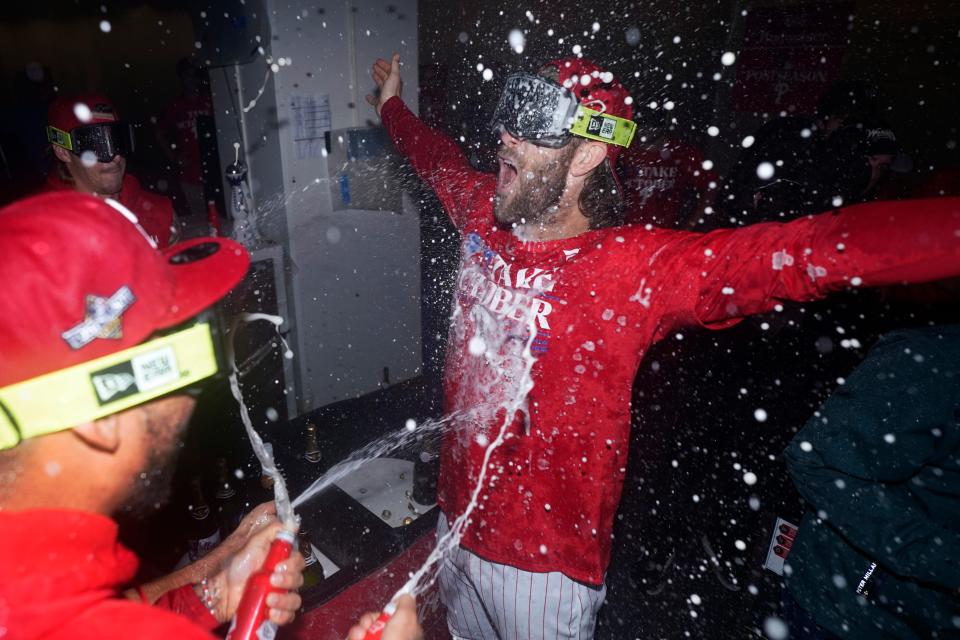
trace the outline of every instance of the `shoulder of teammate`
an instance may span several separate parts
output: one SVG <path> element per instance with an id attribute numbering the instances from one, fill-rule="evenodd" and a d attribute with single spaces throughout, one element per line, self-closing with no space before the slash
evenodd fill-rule
<path id="1" fill-rule="evenodd" d="M 120 196 L 121 203 L 132 210 L 146 231 L 155 238 L 160 247 L 166 247 L 173 238 L 174 228 L 174 212 L 172 201 L 166 196 L 143 189 L 138 179 L 129 173 L 124 176 L 123 186 Z"/>
<path id="2" fill-rule="evenodd" d="M 117 598 L 105 601 L 90 607 L 83 613 L 63 628 L 69 632 L 61 636 L 73 639 L 136 638 L 140 640 L 163 640 L 174 637 L 178 640 L 213 640 L 214 636 L 203 628 L 182 616 L 167 610 L 140 603 Z M 55 634 L 50 638 L 60 637 Z"/>

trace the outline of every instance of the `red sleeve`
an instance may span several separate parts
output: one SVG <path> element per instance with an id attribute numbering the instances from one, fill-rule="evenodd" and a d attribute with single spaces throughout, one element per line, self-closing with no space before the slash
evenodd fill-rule
<path id="1" fill-rule="evenodd" d="M 154 607 L 171 611 L 188 619 L 195 624 L 208 631 L 212 630 L 220 624 L 203 604 L 195 592 L 192 585 L 185 585 L 179 588 L 164 593 L 153 605 Z"/>
<path id="2" fill-rule="evenodd" d="M 405 105 L 399 98 L 394 97 L 388 100 L 381 108 L 381 118 L 388 133 L 399 152 L 409 160 L 418 176 L 433 188 L 450 218 L 458 228 L 464 228 L 471 214 L 489 205 L 494 189 L 495 177 L 472 168 L 463 152 L 455 142 L 424 124 Z"/>
<path id="3" fill-rule="evenodd" d="M 776 223 L 758 224 L 738 229 L 723 229 L 703 235 L 689 234 L 680 241 L 688 244 L 680 254 L 688 279 L 688 320 L 708 325 L 727 326 L 737 319 L 770 310 L 780 301 L 809 301 L 848 287 L 889 285 L 932 281 L 960 274 L 960 198 L 932 199 L 861 204 L 833 212 L 801 218 L 785 224 Z"/>

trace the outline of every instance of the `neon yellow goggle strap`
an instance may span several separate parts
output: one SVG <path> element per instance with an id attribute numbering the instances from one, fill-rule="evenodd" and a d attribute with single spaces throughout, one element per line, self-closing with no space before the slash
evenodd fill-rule
<path id="1" fill-rule="evenodd" d="M 629 147 L 636 131 L 636 122 L 580 106 L 578 106 L 570 132 L 582 137 L 624 147 Z"/>
<path id="2" fill-rule="evenodd" d="M 73 151 L 72 137 L 70 133 L 52 126 L 47 126 L 47 136 L 48 142 L 62 147 L 69 151 Z"/>
<path id="3" fill-rule="evenodd" d="M 190 385 L 218 373 L 218 368 L 210 326 L 205 322 L 116 353 L 0 389 L 0 450 L 13 447 L 24 439 L 63 430 L 113 414 Z"/>

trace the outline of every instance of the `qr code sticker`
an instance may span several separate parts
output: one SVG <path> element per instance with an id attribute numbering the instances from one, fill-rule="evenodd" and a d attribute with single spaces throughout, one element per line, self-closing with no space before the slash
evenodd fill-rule
<path id="1" fill-rule="evenodd" d="M 608 119 L 604 119 L 599 135 L 601 137 L 609 139 L 613 139 L 616 123 L 614 120 Z"/>

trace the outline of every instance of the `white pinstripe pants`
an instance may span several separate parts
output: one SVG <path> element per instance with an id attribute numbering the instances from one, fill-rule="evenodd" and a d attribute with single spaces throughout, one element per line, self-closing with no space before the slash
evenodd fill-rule
<path id="1" fill-rule="evenodd" d="M 573 580 L 558 572 L 540 573 L 524 571 L 508 565 L 490 562 L 459 546 L 442 563 L 439 573 L 440 597 L 447 609 L 447 622 L 451 635 L 457 640 L 592 640 L 598 611 L 605 598 L 606 586 L 592 587 Z M 448 528 L 446 517 L 441 513 L 438 523 L 438 535 L 443 535 Z"/>

